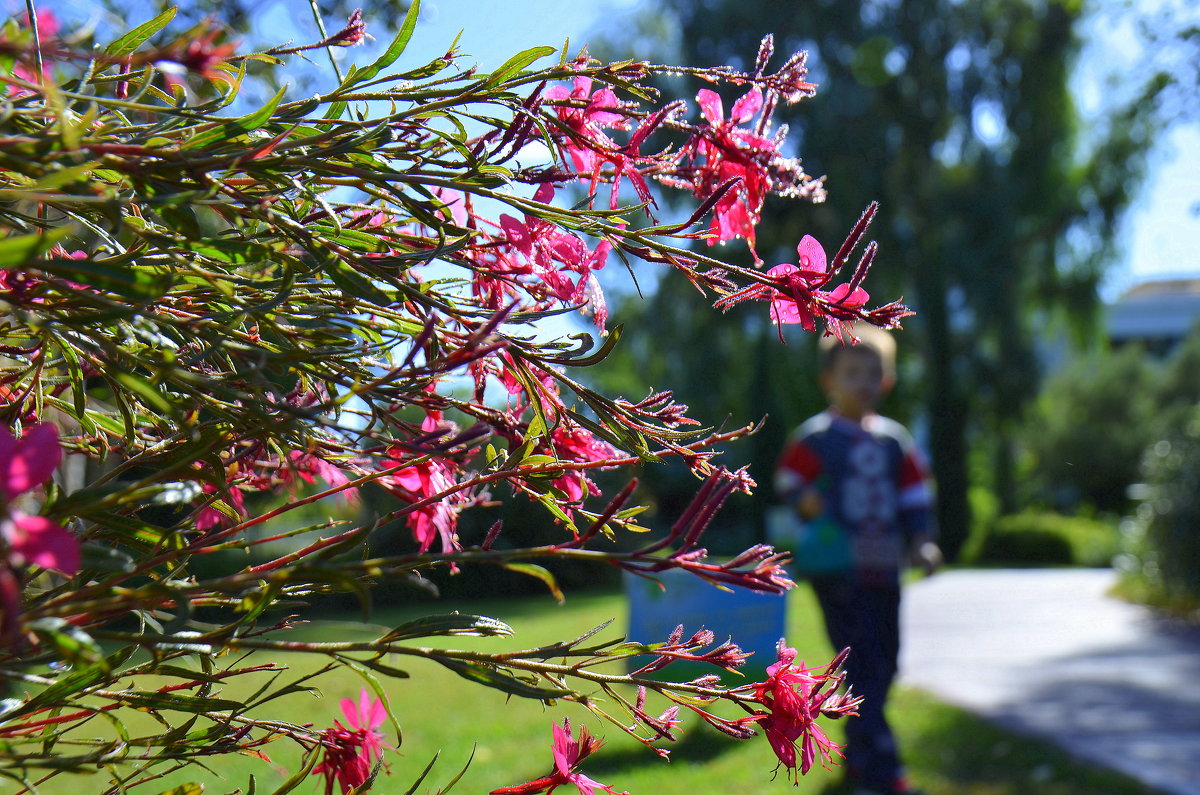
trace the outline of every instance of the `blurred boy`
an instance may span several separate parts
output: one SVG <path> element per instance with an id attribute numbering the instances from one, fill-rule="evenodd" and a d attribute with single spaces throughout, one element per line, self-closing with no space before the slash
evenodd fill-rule
<path id="1" fill-rule="evenodd" d="M 827 632 L 834 649 L 851 646 L 846 679 L 865 700 L 858 716 L 847 721 L 846 776 L 864 793 L 912 793 L 900 762 L 893 736 L 884 716 L 885 699 L 898 667 L 900 572 L 905 555 L 931 573 L 941 564 L 941 554 L 931 535 L 932 491 L 927 469 L 908 432 L 898 423 L 874 413 L 875 408 L 894 384 L 895 343 L 888 333 L 869 327 L 855 330 L 862 340 L 854 346 L 835 337 L 823 338 L 820 382 L 831 407 L 802 424 L 792 435 L 776 465 L 776 490 L 806 521 L 821 516 L 847 535 L 851 552 L 846 569 L 814 576 L 811 581 L 823 613 Z"/>

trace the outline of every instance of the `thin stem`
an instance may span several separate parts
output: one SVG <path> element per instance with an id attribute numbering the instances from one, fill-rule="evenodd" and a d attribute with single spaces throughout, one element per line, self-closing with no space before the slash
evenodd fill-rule
<path id="1" fill-rule="evenodd" d="M 309 0 L 309 4 L 322 41 L 327 41 L 329 37 L 324 24 L 323 19 L 318 6 L 317 0 Z M 326 43 L 325 47 L 329 60 L 339 84 L 343 83 L 343 76 L 334 56 L 332 46 Z"/>

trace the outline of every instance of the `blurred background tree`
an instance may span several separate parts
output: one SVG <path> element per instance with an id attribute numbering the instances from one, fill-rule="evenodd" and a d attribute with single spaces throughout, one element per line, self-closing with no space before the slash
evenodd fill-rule
<path id="1" fill-rule="evenodd" d="M 763 34 L 774 31 L 779 50 L 809 49 L 811 78 L 821 89 L 791 117 L 801 149 L 821 154 L 806 164 L 809 173 L 828 175 L 829 202 L 816 208 L 767 203 L 757 248 L 768 264 L 795 260 L 794 246 L 806 232 L 834 246 L 869 200 L 878 199 L 883 208 L 871 231 L 882 249 L 877 290 L 905 295 L 917 313 L 901 337 L 903 393 L 886 410 L 909 422 L 917 399 L 939 489 L 938 521 L 946 552 L 954 559 L 966 539 L 971 520 L 967 497 L 971 473 L 985 472 L 1003 515 L 1019 509 L 1014 441 L 1039 388 L 1038 339 L 1049 328 L 1085 341 L 1097 331 L 1098 284 L 1113 256 L 1120 216 L 1134 198 L 1156 130 L 1180 104 L 1170 100 L 1171 74 L 1153 70 L 1124 76 L 1123 87 L 1101 118 L 1082 123 L 1070 85 L 1086 16 L 1102 6 L 1069 1 L 1015 0 L 845 3 L 828 0 L 781 5 L 767 0 L 658 0 L 637 27 L 624 32 L 621 45 L 639 57 L 678 58 L 682 63 L 749 63 Z M 697 416 L 719 422 L 726 416 L 772 416 L 745 456 L 762 482 L 783 439 L 799 419 L 822 408 L 822 401 L 800 361 L 808 352 L 767 343 L 776 333 L 759 313 L 716 332 L 681 286 L 665 284 L 648 302 L 629 302 L 620 309 L 657 328 L 658 344 L 626 349 L 627 378 L 669 375 Z M 1146 19 L 1161 40 L 1195 46 L 1194 30 L 1169 30 L 1169 21 Z M 690 98 L 699 86 L 680 82 L 663 89 Z M 692 355 L 665 359 L 658 350 L 686 350 Z M 729 373 L 740 373 L 737 395 L 729 388 Z M 987 466 L 970 466 L 970 457 L 987 456 Z"/>

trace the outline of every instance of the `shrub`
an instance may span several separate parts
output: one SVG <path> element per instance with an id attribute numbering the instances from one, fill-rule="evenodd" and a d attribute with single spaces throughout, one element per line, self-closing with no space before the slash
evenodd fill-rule
<path id="1" fill-rule="evenodd" d="M 819 735 L 811 717 L 854 711 L 855 698 L 831 695 L 843 657 L 824 669 L 802 670 L 782 643 L 770 681 L 725 688 L 715 676 L 686 682 L 645 682 L 596 670 L 601 663 L 641 656 L 649 673 L 681 659 L 737 669 L 746 653 L 696 627 L 630 644 L 588 629 L 540 649 L 495 650 L 514 630 L 492 617 L 432 611 L 366 639 L 303 641 L 290 631 L 315 600 L 350 594 L 368 611 L 380 585 L 429 592 L 431 571 L 470 577 L 483 566 L 529 577 L 564 598 L 547 560 L 617 568 L 649 577 L 676 569 L 716 584 L 780 593 L 790 587 L 783 555 L 757 544 L 724 564 L 710 562 L 699 539 L 727 497 L 754 485 L 748 473 L 714 463 L 721 446 L 753 429 L 703 429 L 666 389 L 630 399 L 597 393 L 580 380 L 620 342 L 594 273 L 613 255 L 631 268 L 644 261 L 689 281 L 719 309 L 745 301 L 838 335 L 859 321 L 890 327 L 909 312 L 897 302 L 869 310 L 855 297 L 877 250 L 873 242 L 851 263 L 877 207 L 871 204 L 820 277 L 791 264 L 767 271 L 737 267 L 685 247 L 697 238 L 750 240 L 767 193 L 819 200 L 823 190 L 771 130 L 774 110 L 812 94 L 800 52 L 769 73 L 774 47 L 765 39 L 751 71 L 598 62 L 547 46 L 518 53 L 489 75 L 461 65 L 454 49 L 425 65 L 399 64 L 421 9 L 414 0 L 400 30 L 376 61 L 335 73 L 318 94 L 289 98 L 287 85 L 259 108 L 238 94 L 247 68 L 365 39 L 361 12 L 321 42 L 241 55 L 214 21 L 171 34 L 172 9 L 109 42 L 59 33 L 48 14 L 0 26 L 5 109 L 0 120 L 0 492 L 0 775 L 29 791 L 61 773 L 101 769 L 120 793 L 192 764 L 215 765 L 225 753 L 266 760 L 269 743 L 292 744 L 305 757 L 280 793 L 317 774 L 343 793 L 370 788 L 393 751 L 384 736 L 410 718 L 382 684 L 418 657 L 461 675 L 463 686 L 485 686 L 550 705 L 570 703 L 662 752 L 686 711 L 739 739 L 776 726 L 771 743 L 787 767 L 807 773 Z M 701 486 L 663 539 L 643 540 L 634 466 L 680 458 Z M 316 690 L 316 677 L 335 669 L 360 675 L 366 687 L 330 727 L 271 710 L 277 697 Z M 681 103 L 656 103 L 655 77 L 690 72 L 739 97 L 727 117 L 715 90 L 701 90 L 699 118 Z M 599 744 L 564 724 L 553 729 L 558 772 L 544 788 L 588 782 L 574 767 Z M 698 201 L 693 217 L 658 225 L 652 183 L 687 189 Z M 524 502 L 559 531 L 541 543 L 492 511 L 500 501 Z M 581 310 L 593 332 L 556 337 L 534 333 L 537 320 Z M 329 508 L 369 487 L 387 493 L 356 512 Z M 427 639 L 470 635 L 493 639 L 477 648 L 445 648 Z M 549 160 L 523 167 L 516 156 L 533 148 Z M 149 713 L 160 725 L 144 737 L 136 724 Z M 385 790 L 427 789 L 421 777 Z M 320 501 L 313 525 L 297 518 Z M 819 745 L 822 764 L 837 749 Z"/>
<path id="2" fill-rule="evenodd" d="M 1127 579 L 1135 582 L 1143 600 L 1173 608 L 1192 609 L 1200 606 L 1200 407 L 1196 407 L 1184 425 L 1149 449 L 1144 460 L 1145 483 L 1140 490 L 1140 502 L 1132 518 L 1124 524 L 1126 553 L 1120 558 L 1120 566 Z"/>
<path id="3" fill-rule="evenodd" d="M 1027 496 L 1061 511 L 1072 510 L 1083 504 L 1105 511 L 1123 512 L 1127 504 L 1127 487 L 1136 480 L 1142 451 L 1155 437 L 1153 389 L 1154 372 L 1140 349 L 1131 347 L 1110 355 L 1094 355 L 1072 364 L 1048 380 L 1024 434 L 1032 471 L 1028 477 L 1036 492 Z"/>
<path id="4" fill-rule="evenodd" d="M 990 565 L 1048 565 L 1101 567 L 1110 565 L 1118 550 L 1119 535 L 1115 527 L 1103 521 L 1044 512 L 1027 512 L 998 518 L 980 543 L 973 562 Z"/>

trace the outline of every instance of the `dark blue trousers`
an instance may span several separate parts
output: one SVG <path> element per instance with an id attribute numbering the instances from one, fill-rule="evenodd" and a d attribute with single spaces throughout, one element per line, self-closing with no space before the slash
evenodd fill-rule
<path id="1" fill-rule="evenodd" d="M 866 786 L 887 789 L 903 775 L 893 734 L 885 718 L 884 709 L 890 687 L 897 673 L 899 648 L 899 587 L 866 587 L 856 582 L 853 576 L 834 575 L 814 578 L 812 584 L 823 613 L 827 633 L 836 653 L 848 645 L 852 650 L 845 666 L 847 680 L 856 694 L 864 697 L 859 716 L 848 718 L 846 728 L 846 762 L 848 775 Z"/>

